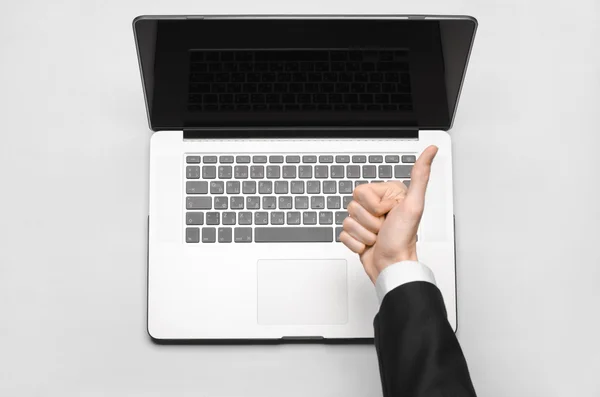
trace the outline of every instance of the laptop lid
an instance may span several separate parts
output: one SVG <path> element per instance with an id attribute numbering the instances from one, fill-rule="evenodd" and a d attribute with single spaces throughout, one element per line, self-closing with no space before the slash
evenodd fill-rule
<path id="1" fill-rule="evenodd" d="M 453 122 L 477 24 L 472 17 L 344 16 L 316 17 L 222 16 L 182 17 L 137 17 L 133 24 L 150 128 L 154 130 L 176 130 L 209 127 L 399 127 L 449 130 Z"/>

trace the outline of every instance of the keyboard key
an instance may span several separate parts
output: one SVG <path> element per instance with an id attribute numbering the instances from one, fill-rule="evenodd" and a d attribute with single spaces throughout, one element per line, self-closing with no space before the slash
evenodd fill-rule
<path id="1" fill-rule="evenodd" d="M 234 156 L 226 155 L 224 155 L 219 157 L 219 162 L 222 163 L 227 163 L 225 164 L 233 163 L 234 161 Z"/>
<path id="2" fill-rule="evenodd" d="M 242 190 L 243 194 L 255 194 L 256 192 L 256 182 L 254 181 L 243 181 L 242 186 Z M 264 181 L 260 181 L 261 184 Z"/>
<path id="3" fill-rule="evenodd" d="M 271 225 L 283 225 L 284 223 L 284 212 L 277 211 L 271 213 Z"/>
<path id="4" fill-rule="evenodd" d="M 204 163 L 207 164 L 217 163 L 217 156 L 204 156 Z"/>
<path id="5" fill-rule="evenodd" d="M 237 243 L 247 243 L 252 242 L 252 228 L 248 228 L 236 227 L 234 230 L 234 241 Z"/>
<path id="6" fill-rule="evenodd" d="M 383 156 L 379 155 L 370 155 L 368 158 L 370 163 L 382 163 L 383 161 Z"/>
<path id="7" fill-rule="evenodd" d="M 336 242 L 340 242 L 340 238 L 339 240 L 340 235 L 343 230 L 343 227 L 337 227 L 335 228 Z"/>
<path id="8" fill-rule="evenodd" d="M 250 177 L 253 179 L 259 179 L 264 178 L 264 166 L 260 166 L 252 165 L 250 169 Z"/>
<path id="9" fill-rule="evenodd" d="M 312 166 L 308 165 L 302 165 L 298 167 L 298 170 L 299 178 L 303 179 L 304 178 L 312 178 Z"/>
<path id="10" fill-rule="evenodd" d="M 411 173 L 413 165 L 395 165 L 394 168 L 394 177 L 397 178 L 410 178 Z"/>
<path id="11" fill-rule="evenodd" d="M 391 178 L 392 176 L 392 166 L 390 165 L 381 165 L 377 168 L 379 168 L 379 178 Z"/>
<path id="12" fill-rule="evenodd" d="M 231 243 L 232 241 L 232 228 L 219 228 L 218 231 L 218 242 L 221 243 Z"/>
<path id="13" fill-rule="evenodd" d="M 300 156 L 296 155 L 290 155 L 286 156 L 286 163 L 300 163 Z"/>
<path id="14" fill-rule="evenodd" d="M 326 194 L 335 194 L 337 189 L 336 188 L 336 181 L 332 181 L 328 180 L 327 181 L 323 181 L 323 193 Z"/>
<path id="15" fill-rule="evenodd" d="M 281 172 L 280 166 L 274 165 L 271 165 L 267 166 L 267 178 L 270 179 L 279 179 L 280 177 L 280 170 Z"/>
<path id="16" fill-rule="evenodd" d="M 236 162 L 241 164 L 244 163 L 250 163 L 250 156 L 244 155 L 238 155 L 240 156 L 236 156 Z"/>
<path id="17" fill-rule="evenodd" d="M 317 212 L 316 212 L 310 211 L 312 212 L 303 212 L 303 224 L 306 225 L 316 225 L 317 223 Z"/>
<path id="18" fill-rule="evenodd" d="M 210 184 L 210 193 L 213 194 L 223 194 L 224 192 L 224 183 L 221 181 L 212 181 Z"/>
<path id="19" fill-rule="evenodd" d="M 186 159 L 186 161 L 188 164 L 193 163 L 200 163 L 200 156 L 187 156 Z"/>
<path id="20" fill-rule="evenodd" d="M 339 181 L 338 187 L 340 188 L 338 190 L 340 194 L 345 194 L 352 193 L 353 187 L 353 182 L 351 181 Z"/>
<path id="21" fill-rule="evenodd" d="M 341 200 L 339 196 L 328 196 L 327 199 L 327 209 L 340 209 L 341 207 Z"/>
<path id="22" fill-rule="evenodd" d="M 275 194 L 288 194 L 288 181 L 275 181 Z"/>
<path id="23" fill-rule="evenodd" d="M 414 155 L 404 155 L 401 157 L 402 163 L 415 163 L 416 161 L 416 156 Z"/>
<path id="24" fill-rule="evenodd" d="M 315 165 L 315 178 L 328 178 L 328 166 L 317 165 L 316 167 Z"/>
<path id="25" fill-rule="evenodd" d="M 251 225 L 252 223 L 252 212 L 239 212 L 238 215 L 238 224 L 241 225 Z"/>
<path id="26" fill-rule="evenodd" d="M 399 161 L 399 156 L 397 155 L 386 155 L 385 158 L 385 162 L 388 163 L 398 163 Z"/>
<path id="27" fill-rule="evenodd" d="M 186 215 L 186 224 L 189 225 L 203 225 L 204 221 L 204 214 L 201 212 L 187 212 Z"/>
<path id="28" fill-rule="evenodd" d="M 258 196 L 250 196 L 246 197 L 246 209 L 260 209 L 260 197 Z"/>
<path id="29" fill-rule="evenodd" d="M 300 212 L 294 211 L 290 211 L 292 212 L 287 212 L 287 224 L 290 225 L 299 225 L 300 223 Z"/>
<path id="30" fill-rule="evenodd" d="M 319 212 L 319 224 L 324 225 L 329 225 L 333 224 L 333 213 L 329 211 L 323 211 Z"/>
<path id="31" fill-rule="evenodd" d="M 337 225 L 341 225 L 346 217 L 348 217 L 348 212 L 346 211 L 336 211 L 335 214 L 335 222 Z"/>
<path id="32" fill-rule="evenodd" d="M 364 165 L 362 168 L 363 178 L 376 178 L 376 173 L 377 169 L 375 165 Z"/>
<path id="33" fill-rule="evenodd" d="M 207 194 L 208 192 L 208 182 L 204 181 L 190 181 L 186 182 L 186 193 L 189 194 Z"/>
<path id="34" fill-rule="evenodd" d="M 348 155 L 337 155 L 335 158 L 336 163 L 349 163 L 350 161 L 350 156 Z"/>
<path id="35" fill-rule="evenodd" d="M 234 169 L 234 175 L 235 179 L 247 179 L 248 177 L 248 166 L 235 166 Z"/>
<path id="36" fill-rule="evenodd" d="M 283 178 L 290 179 L 292 179 L 296 178 L 296 166 L 283 166 Z"/>
<path id="37" fill-rule="evenodd" d="M 346 169 L 347 177 L 348 178 L 360 178 L 360 166 L 358 165 L 348 165 Z"/>
<path id="38" fill-rule="evenodd" d="M 278 209 L 292 209 L 292 197 L 288 196 L 280 196 L 278 201 L 279 203 Z"/>
<path id="39" fill-rule="evenodd" d="M 263 209 L 267 210 L 271 210 L 276 209 L 277 199 L 275 196 L 263 196 L 262 199 L 262 203 Z"/>
<path id="40" fill-rule="evenodd" d="M 344 166 L 338 165 L 335 165 L 331 166 L 331 178 L 344 178 Z"/>
<path id="41" fill-rule="evenodd" d="M 311 209 L 324 209 L 325 207 L 325 198 L 322 196 L 312 196 L 311 199 Z"/>
<path id="42" fill-rule="evenodd" d="M 306 155 L 302 157 L 302 161 L 305 163 L 316 163 L 317 161 L 317 156 L 311 155 Z"/>
<path id="43" fill-rule="evenodd" d="M 202 228 L 202 242 L 205 243 L 214 243 L 216 240 L 216 228 L 212 227 L 206 227 Z"/>
<path id="44" fill-rule="evenodd" d="M 220 213 L 218 212 L 207 212 L 206 215 L 206 224 L 209 225 L 218 225 L 220 222 Z"/>
<path id="45" fill-rule="evenodd" d="M 235 225 L 236 221 L 236 213 L 234 212 L 223 212 L 222 217 L 222 224 L 225 225 Z"/>
<path id="46" fill-rule="evenodd" d="M 253 155 L 252 161 L 255 163 L 266 163 L 267 161 L 267 156 L 259 155 L 255 155 L 254 157 Z"/>
<path id="47" fill-rule="evenodd" d="M 308 209 L 309 207 L 309 203 L 308 196 L 296 196 L 295 199 L 295 209 Z"/>
<path id="48" fill-rule="evenodd" d="M 219 179 L 231 179 L 232 177 L 232 166 L 227 165 L 225 166 L 219 166 L 218 169 L 218 175 Z"/>
<path id="49" fill-rule="evenodd" d="M 330 227 L 257 227 L 254 229 L 255 233 L 255 240 L 257 243 L 264 242 L 333 242 L 333 229 Z"/>
<path id="50" fill-rule="evenodd" d="M 304 194 L 304 181 L 291 181 L 291 193 L 294 194 Z"/>
<path id="51" fill-rule="evenodd" d="M 257 225 L 264 225 L 268 224 L 268 212 L 266 212 L 260 211 L 262 212 L 255 212 L 254 217 L 254 224 Z"/>
<path id="52" fill-rule="evenodd" d="M 320 194 L 320 181 L 307 181 L 307 193 L 310 194 Z"/>
<path id="53" fill-rule="evenodd" d="M 368 184 L 368 181 L 360 180 L 362 181 L 355 181 L 355 187 L 356 187 L 363 184 Z"/>
<path id="54" fill-rule="evenodd" d="M 186 242 L 189 243 L 198 243 L 200 238 L 200 232 L 199 228 L 186 228 Z"/>
<path id="55" fill-rule="evenodd" d="M 239 196 L 237 197 L 230 197 L 230 208 L 233 209 L 244 209 L 244 201 L 245 201 L 244 197 Z"/>
<path id="56" fill-rule="evenodd" d="M 199 179 L 200 175 L 200 167 L 198 166 L 187 166 L 186 169 L 186 175 L 187 179 Z"/>
<path id="57" fill-rule="evenodd" d="M 227 209 L 228 207 L 228 200 L 226 196 L 221 196 L 219 197 L 214 197 L 214 209 Z"/>
<path id="58" fill-rule="evenodd" d="M 216 166 L 203 166 L 202 169 L 202 178 L 205 179 L 215 179 L 216 177 Z"/>
<path id="59" fill-rule="evenodd" d="M 239 194 L 240 192 L 240 182 L 238 181 L 227 181 L 226 184 L 226 193 L 229 194 Z"/>
<path id="60" fill-rule="evenodd" d="M 273 155 L 269 157 L 269 162 L 272 163 L 283 163 L 283 156 L 279 155 Z"/>
<path id="61" fill-rule="evenodd" d="M 410 186 L 410 182 L 412 181 L 408 180 L 404 180 L 403 182 L 408 189 Z"/>
<path id="62" fill-rule="evenodd" d="M 366 163 L 366 156 L 362 155 L 355 155 L 353 156 L 352 157 L 352 162 L 355 163 Z"/>
<path id="63" fill-rule="evenodd" d="M 186 208 L 189 209 L 212 209 L 212 198 L 210 197 L 187 197 L 186 200 Z"/>
<path id="64" fill-rule="evenodd" d="M 273 188 L 273 186 L 272 181 L 259 181 L 259 194 L 272 194 Z"/>
<path id="65" fill-rule="evenodd" d="M 354 196 L 343 196 L 343 208 L 346 209 L 347 209 L 350 202 L 352 201 L 353 197 Z"/>
<path id="66" fill-rule="evenodd" d="M 323 155 L 319 156 L 319 162 L 322 163 L 332 163 L 333 161 L 333 156 L 329 155 Z"/>

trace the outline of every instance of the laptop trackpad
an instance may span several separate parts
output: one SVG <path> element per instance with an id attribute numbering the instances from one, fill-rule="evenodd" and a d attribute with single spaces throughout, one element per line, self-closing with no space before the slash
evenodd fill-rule
<path id="1" fill-rule="evenodd" d="M 258 284 L 257 293 L 258 323 L 262 325 L 290 325 L 345 324 L 348 319 L 347 268 L 347 261 L 342 259 L 304 260 L 270 260 L 258 260 L 257 265 Z"/>

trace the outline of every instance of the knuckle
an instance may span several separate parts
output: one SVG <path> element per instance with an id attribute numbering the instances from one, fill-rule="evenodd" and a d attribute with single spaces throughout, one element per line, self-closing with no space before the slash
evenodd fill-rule
<path id="1" fill-rule="evenodd" d="M 385 215 L 386 211 L 386 210 L 381 203 L 377 203 L 373 205 L 372 211 L 370 211 L 373 216 L 378 217 Z"/>
<path id="2" fill-rule="evenodd" d="M 368 241 L 366 241 L 368 245 L 374 245 L 376 241 L 376 236 L 374 234 L 370 233 L 369 234 L 366 239 Z"/>
<path id="3" fill-rule="evenodd" d="M 363 192 L 365 189 L 365 185 L 360 185 L 356 187 L 355 188 L 353 192 L 353 200 L 357 200 L 364 194 Z"/>
<path id="4" fill-rule="evenodd" d="M 371 223 L 369 229 L 372 233 L 376 234 L 379 233 L 379 232 L 384 221 L 384 218 L 378 216 L 372 224 Z"/>
<path id="5" fill-rule="evenodd" d="M 353 223 L 354 222 L 352 218 L 348 217 L 347 217 L 343 220 L 342 224 L 344 231 L 349 230 Z"/>
<path id="6" fill-rule="evenodd" d="M 340 234 L 339 238 L 341 242 L 348 246 L 348 236 L 349 236 L 347 232 L 346 231 L 342 231 Z"/>
<path id="7" fill-rule="evenodd" d="M 355 203 L 357 202 L 353 200 L 351 201 L 350 201 L 347 207 L 347 210 L 350 215 L 352 215 L 356 214 L 357 207 L 355 207 L 359 204 Z"/>

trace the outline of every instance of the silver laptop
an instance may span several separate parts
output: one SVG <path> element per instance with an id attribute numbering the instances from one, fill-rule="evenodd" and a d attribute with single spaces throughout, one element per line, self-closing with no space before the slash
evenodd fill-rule
<path id="1" fill-rule="evenodd" d="M 373 318 L 379 308 L 374 289 L 356 256 L 337 240 L 356 185 L 394 180 L 410 185 L 411 168 L 424 147 L 434 144 L 440 149 L 433 166 L 417 246 L 419 259 L 432 268 L 446 304 L 449 322 L 456 330 L 456 299 L 451 140 L 448 131 L 452 125 L 477 23 L 472 17 L 406 16 L 146 16 L 136 18 L 133 25 L 149 122 L 151 130 L 148 278 L 148 333 L 156 342 L 205 341 L 368 340 L 373 337 Z"/>

